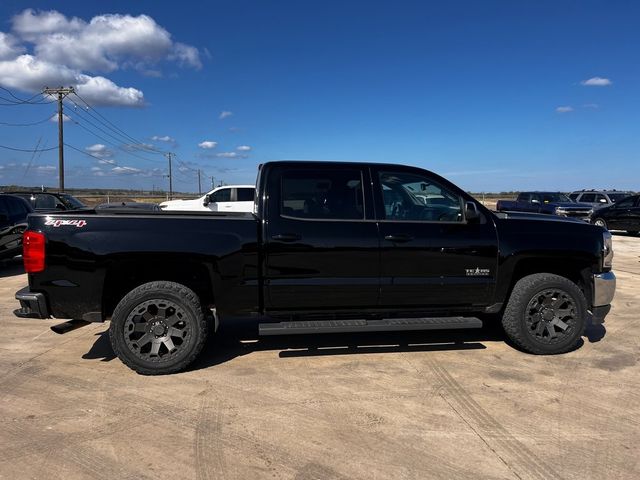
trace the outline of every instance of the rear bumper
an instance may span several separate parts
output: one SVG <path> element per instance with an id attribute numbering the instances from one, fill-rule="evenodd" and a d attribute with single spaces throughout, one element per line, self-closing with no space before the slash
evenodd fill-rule
<path id="1" fill-rule="evenodd" d="M 30 291 L 29 287 L 26 287 L 16 292 L 15 298 L 20 302 L 20 309 L 14 310 L 14 315 L 15 315 L 21 318 L 31 318 L 44 319 L 51 318 L 47 308 L 47 303 L 44 294 Z"/>
<path id="2" fill-rule="evenodd" d="M 611 304 L 615 294 L 616 284 L 616 278 L 614 272 L 606 272 L 593 275 L 593 304 L 591 309 L 593 317 L 593 323 L 603 323 L 606 315 L 610 312 Z"/>

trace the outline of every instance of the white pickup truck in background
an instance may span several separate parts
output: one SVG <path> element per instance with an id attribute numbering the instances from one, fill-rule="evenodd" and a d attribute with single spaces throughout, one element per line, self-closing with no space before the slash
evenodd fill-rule
<path id="1" fill-rule="evenodd" d="M 251 185 L 225 185 L 214 189 L 203 196 L 196 199 L 188 200 L 177 199 L 160 203 L 160 209 L 168 211 L 201 211 L 224 212 L 253 212 L 254 206 L 255 186 Z"/>

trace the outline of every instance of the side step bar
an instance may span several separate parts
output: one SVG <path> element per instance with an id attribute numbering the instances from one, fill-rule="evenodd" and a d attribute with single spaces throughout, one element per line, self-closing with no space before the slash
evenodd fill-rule
<path id="1" fill-rule="evenodd" d="M 482 321 L 474 317 L 432 317 L 428 318 L 402 318 L 367 320 L 361 319 L 345 320 L 292 321 L 272 323 L 259 323 L 259 335 L 263 336 L 272 335 L 328 333 L 367 332 L 425 330 L 465 329 L 482 327 Z"/>

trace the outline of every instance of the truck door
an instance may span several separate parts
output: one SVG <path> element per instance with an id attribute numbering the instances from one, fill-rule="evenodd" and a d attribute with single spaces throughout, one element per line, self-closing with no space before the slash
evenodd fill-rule
<path id="1" fill-rule="evenodd" d="M 269 171 L 266 181 L 267 199 L 263 216 L 267 221 L 264 227 L 266 309 L 273 311 L 288 311 L 355 309 L 375 308 L 378 299 L 379 277 L 379 242 L 377 225 L 373 217 L 369 172 L 357 165 L 344 164 L 328 167 L 319 167 L 311 162 L 308 167 L 296 163 L 292 165 L 274 165 Z"/>
<path id="2" fill-rule="evenodd" d="M 381 307 L 397 307 L 414 308 L 477 305 L 487 305 L 492 301 L 496 277 L 498 246 L 496 230 L 490 218 L 485 217 L 473 222 L 466 220 L 465 207 L 466 199 L 455 187 L 439 177 L 419 169 L 380 166 L 372 170 L 376 211 L 379 224 L 381 247 Z"/>

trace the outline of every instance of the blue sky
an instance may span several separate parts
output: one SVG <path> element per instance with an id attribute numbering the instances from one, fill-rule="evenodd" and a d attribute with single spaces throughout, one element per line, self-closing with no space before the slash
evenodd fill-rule
<path id="1" fill-rule="evenodd" d="M 135 140 L 177 153 L 175 190 L 197 191 L 196 169 L 227 183 L 254 183 L 257 163 L 277 159 L 324 159 L 406 163 L 434 170 L 468 190 L 571 189 L 598 187 L 640 190 L 640 62 L 640 5 L 630 1 L 486 1 L 482 2 L 262 1 L 180 2 L 180 8 L 169 2 L 56 2 L 54 13 L 49 2 L 2 1 L 0 13 L 0 84 L 24 99 L 32 96 L 40 82 L 76 83 L 81 94 L 98 112 Z M 128 145 L 120 135 L 106 136 L 88 121 L 114 133 L 84 111 L 69 103 L 67 109 L 72 121 L 65 122 L 65 142 L 93 156 L 66 149 L 66 186 L 167 188 L 165 158 Z M 26 153 L 0 149 L 0 184 L 57 185 L 57 151 Z M 57 146 L 57 127 L 53 121 L 29 127 L 0 126 L 0 145 L 29 149 Z M 0 105 L 0 123 L 31 123 L 53 114 L 54 105 Z M 25 63 L 42 73 L 35 76 Z"/>

